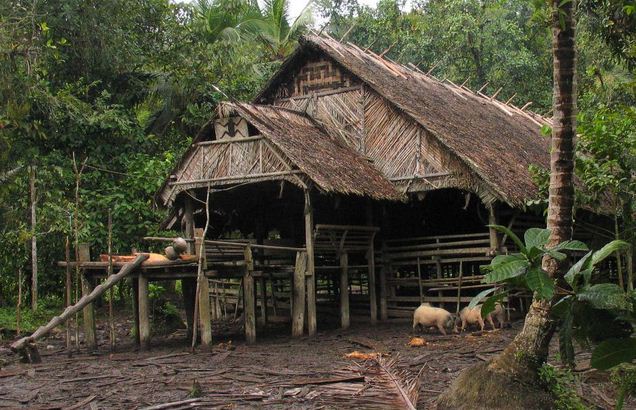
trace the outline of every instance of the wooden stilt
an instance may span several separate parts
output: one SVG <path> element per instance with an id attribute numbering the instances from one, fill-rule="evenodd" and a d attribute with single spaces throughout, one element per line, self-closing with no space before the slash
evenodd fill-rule
<path id="1" fill-rule="evenodd" d="M 261 312 L 261 320 L 264 327 L 267 323 L 267 283 L 265 277 L 261 276 L 259 282 L 261 305 L 260 314 Z"/>
<path id="2" fill-rule="evenodd" d="M 194 322 L 194 306 L 196 287 L 196 279 L 192 278 L 183 278 L 182 281 L 182 291 L 185 314 L 186 314 L 187 334 L 187 339 L 190 340 L 192 339 Z"/>
<path id="3" fill-rule="evenodd" d="M 137 345 L 141 344 L 140 343 L 139 320 L 139 286 L 137 278 L 131 278 L 132 299 L 133 321 L 133 327 L 132 331 L 134 340 Z"/>
<path id="4" fill-rule="evenodd" d="M 310 193 L 307 189 L 304 193 L 305 205 L 304 210 L 305 232 L 305 244 L 307 252 L 306 273 L 306 287 L 307 319 L 307 330 L 309 336 L 315 336 L 317 329 L 316 294 L 315 260 L 314 257 L 314 240 L 313 236 L 314 224 L 313 210 Z"/>
<path id="5" fill-rule="evenodd" d="M 376 284 L 375 271 L 374 248 L 373 244 L 372 242 L 367 253 L 368 277 L 368 282 L 370 305 L 370 315 L 371 323 L 374 324 L 377 322 L 377 305 Z"/>
<path id="6" fill-rule="evenodd" d="M 292 284 L 292 337 L 298 337 L 303 335 L 305 311 L 305 302 L 306 280 L 305 276 L 307 268 L 307 254 L 304 252 L 297 252 L 296 261 Z"/>
<path id="7" fill-rule="evenodd" d="M 209 287 L 209 281 L 205 276 L 201 281 L 199 287 L 199 319 L 201 331 L 201 345 L 205 347 L 209 347 L 212 341 L 212 336 L 211 315 L 210 310 Z"/>
<path id="8" fill-rule="evenodd" d="M 341 328 L 345 329 L 349 328 L 350 324 L 349 294 L 348 265 L 348 255 L 346 252 L 342 252 L 340 256 L 340 266 L 341 270 L 340 281 L 340 308 L 341 324 Z"/>
<path id="9" fill-rule="evenodd" d="M 139 328 L 139 332 L 140 350 L 148 350 L 150 346 L 150 319 L 149 315 L 150 311 L 149 306 L 148 283 L 148 278 L 141 274 L 139 274 L 138 283 L 138 306 Z"/>
<path id="10" fill-rule="evenodd" d="M 95 317 L 94 304 L 90 302 L 83 310 L 84 336 L 86 345 L 89 351 L 97 350 L 96 328 Z M 88 278 L 85 276 L 85 272 L 81 271 L 81 286 L 82 296 L 86 296 L 92 292 L 92 285 Z M 88 244 L 80 244 L 79 249 L 79 262 L 90 261 L 90 250 Z"/>
<path id="11" fill-rule="evenodd" d="M 496 230 L 492 228 L 489 228 L 489 232 L 490 244 L 491 252 L 493 255 L 499 253 L 500 249 L 500 245 L 498 236 Z M 489 225 L 498 225 L 498 218 L 496 210 L 496 204 L 492 204 L 488 206 L 489 216 Z"/>
<path id="12" fill-rule="evenodd" d="M 384 243 L 382 246 L 382 266 L 380 270 L 380 275 L 379 279 L 380 285 L 380 319 L 385 322 L 388 318 L 387 291 L 387 273 L 390 273 L 390 267 L 391 265 L 388 259 L 388 254 Z"/>
<path id="13" fill-rule="evenodd" d="M 462 287 L 463 271 L 463 263 L 461 260 L 459 263 L 459 274 L 458 281 L 457 294 L 456 313 L 459 314 L 461 301 L 461 291 Z"/>
<path id="14" fill-rule="evenodd" d="M 244 307 L 244 315 L 245 335 L 246 341 L 249 345 L 256 341 L 256 322 L 255 315 L 256 317 L 255 308 L 255 288 L 253 273 L 254 268 L 251 248 L 249 246 L 245 248 L 244 254 L 245 266 L 245 271 L 243 279 L 243 287 L 244 293 L 243 297 Z"/>

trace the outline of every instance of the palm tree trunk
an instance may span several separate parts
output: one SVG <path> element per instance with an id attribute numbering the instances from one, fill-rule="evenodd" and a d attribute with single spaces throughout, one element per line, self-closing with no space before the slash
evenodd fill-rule
<path id="1" fill-rule="evenodd" d="M 537 368 L 547 360 L 549 344 L 556 325 L 550 317 L 551 302 L 534 299 L 526 317 L 523 329 L 503 352 L 488 363 L 475 366 L 462 373 L 454 382 L 450 389 L 441 396 L 438 402 L 440 408 L 501 408 L 551 408 L 544 402 L 538 387 L 533 395 L 529 386 L 537 386 Z M 574 139 L 576 127 L 576 94 L 575 71 L 576 64 L 575 45 L 574 1 L 549 0 L 552 8 L 553 60 L 553 71 L 554 87 L 550 182 L 547 226 L 551 231 L 549 246 L 553 246 L 572 237 L 574 194 L 573 176 L 574 156 Z M 545 258 L 542 267 L 554 278 L 560 277 L 564 270 L 554 259 Z"/>

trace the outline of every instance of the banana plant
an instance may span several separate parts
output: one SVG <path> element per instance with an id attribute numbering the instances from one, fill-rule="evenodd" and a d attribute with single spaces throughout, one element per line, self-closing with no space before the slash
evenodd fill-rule
<path id="1" fill-rule="evenodd" d="M 531 228 L 525 232 L 523 241 L 506 227 L 497 225 L 488 226 L 507 235 L 519 249 L 518 253 L 496 256 L 489 265 L 481 267 L 485 275 L 483 281 L 496 286 L 483 291 L 474 297 L 469 304 L 471 308 L 482 302 L 481 314 L 484 318 L 494 309 L 495 305 L 507 296 L 509 287 L 530 289 L 537 298 L 552 301 L 551 315 L 559 322 L 559 342 L 561 357 L 566 364 L 574 364 L 574 340 L 585 346 L 596 345 L 592 357 L 591 366 L 600 369 L 607 369 L 621 363 L 630 362 L 636 358 L 636 339 L 631 337 L 636 319 L 636 295 L 635 291 L 627 292 L 614 283 L 593 283 L 593 273 L 599 264 L 609 256 L 630 247 L 625 241 L 614 240 L 595 252 L 589 249 L 585 243 L 575 240 L 568 240 L 551 247 L 547 246 L 550 235 L 549 229 Z M 562 278 L 552 278 L 542 267 L 542 259 L 547 256 L 563 262 L 571 251 L 588 252 L 573 264 Z"/>

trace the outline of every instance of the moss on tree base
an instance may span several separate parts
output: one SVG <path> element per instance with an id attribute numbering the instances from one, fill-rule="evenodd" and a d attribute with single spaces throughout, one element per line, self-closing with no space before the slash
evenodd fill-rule
<path id="1" fill-rule="evenodd" d="M 549 392 L 545 391 L 539 383 L 523 383 L 505 373 L 493 371 L 489 366 L 489 362 L 484 362 L 463 370 L 448 389 L 438 397 L 437 409 L 531 409 L 535 410 L 544 409 L 554 409 L 554 400 Z"/>

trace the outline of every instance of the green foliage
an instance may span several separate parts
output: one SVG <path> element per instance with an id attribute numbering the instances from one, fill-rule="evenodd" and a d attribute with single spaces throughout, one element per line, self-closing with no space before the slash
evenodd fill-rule
<path id="1" fill-rule="evenodd" d="M 580 397 L 578 397 L 575 391 L 575 387 L 578 381 L 575 375 L 569 370 L 560 370 L 548 364 L 544 364 L 539 370 L 539 375 L 546 388 L 551 392 L 555 399 L 555 408 L 559 410 L 583 410 L 587 409 Z"/>
<path id="2" fill-rule="evenodd" d="M 623 408 L 625 400 L 629 397 L 636 394 L 636 366 L 623 364 L 612 370 L 610 379 L 617 388 L 618 392 L 617 396 L 615 409 L 620 410 Z"/>
<path id="3" fill-rule="evenodd" d="M 564 363 L 574 365 L 574 340 L 578 340 L 584 346 L 600 343 L 594 351 L 592 365 L 601 368 L 609 368 L 621 362 L 630 362 L 636 355 L 636 350 L 629 354 L 627 352 L 635 339 L 631 339 L 633 325 L 636 321 L 635 309 L 636 303 L 636 292 L 626 292 L 614 283 L 592 283 L 592 273 L 597 266 L 610 255 L 629 249 L 626 242 L 617 240 L 610 242 L 597 251 L 590 251 L 572 265 L 563 278 L 551 278 L 542 268 L 542 259 L 549 257 L 562 261 L 567 257 L 567 252 L 588 250 L 587 246 L 580 241 L 569 240 L 548 248 L 550 231 L 546 229 L 532 228 L 525 232 L 523 241 L 507 228 L 494 225 L 493 228 L 510 236 L 519 248 L 519 253 L 507 255 L 499 255 L 492 260 L 490 265 L 482 267 L 485 273 L 484 282 L 502 285 L 524 286 L 533 291 L 538 298 L 552 301 L 551 314 L 560 321 L 559 336 L 560 355 Z M 472 307 L 483 301 L 482 315 L 486 315 L 494 309 L 495 303 L 507 295 L 507 290 L 501 286 L 478 293 L 468 306 Z M 570 289 L 562 288 L 558 294 L 556 289 L 557 279 L 560 286 L 570 285 Z M 626 346 L 622 350 L 616 346 Z"/>

